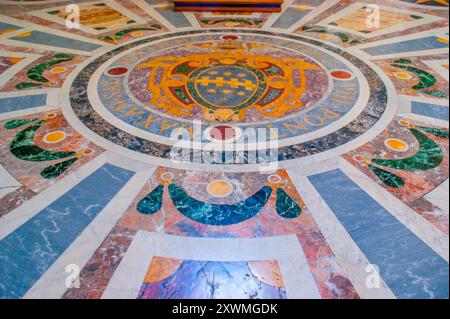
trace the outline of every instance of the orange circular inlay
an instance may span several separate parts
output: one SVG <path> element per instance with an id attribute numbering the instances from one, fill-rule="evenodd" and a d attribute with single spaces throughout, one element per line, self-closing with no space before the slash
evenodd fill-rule
<path id="1" fill-rule="evenodd" d="M 392 150 L 396 151 L 403 152 L 407 151 L 409 149 L 409 145 L 405 142 L 402 140 L 394 138 L 390 138 L 385 141 L 385 146 Z"/>
<path id="2" fill-rule="evenodd" d="M 66 133 L 62 131 L 53 131 L 55 132 L 51 132 L 45 135 L 43 139 L 44 142 L 52 144 L 61 142 L 62 141 L 67 137 Z"/>
<path id="3" fill-rule="evenodd" d="M 44 117 L 47 119 L 53 119 L 57 117 L 57 114 L 55 113 L 49 113 Z"/>
<path id="4" fill-rule="evenodd" d="M 145 34 L 141 31 L 135 31 L 130 33 L 131 36 L 136 38 L 139 37 L 141 37 Z"/>
<path id="5" fill-rule="evenodd" d="M 394 76 L 399 79 L 406 80 L 408 80 L 412 78 L 412 76 L 410 74 L 402 72 L 398 72 L 394 73 Z"/>
<path id="6" fill-rule="evenodd" d="M 94 150 L 90 148 L 88 148 L 82 151 L 83 156 L 84 155 L 90 155 L 94 153 Z"/>
<path id="7" fill-rule="evenodd" d="M 55 74 L 65 72 L 67 69 L 64 67 L 55 67 L 51 69 L 50 72 Z"/>
<path id="8" fill-rule="evenodd" d="M 233 187 L 229 182 L 222 180 L 217 180 L 210 182 L 207 187 L 207 190 L 209 194 L 215 197 L 225 197 L 229 195 L 233 191 Z"/>

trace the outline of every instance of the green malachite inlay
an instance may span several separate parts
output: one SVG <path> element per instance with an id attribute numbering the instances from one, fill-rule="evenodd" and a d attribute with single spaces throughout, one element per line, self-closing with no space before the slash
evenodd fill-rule
<path id="1" fill-rule="evenodd" d="M 34 118 L 30 119 L 18 119 L 9 121 L 4 124 L 4 128 L 9 129 L 13 129 L 17 128 L 26 124 L 28 124 L 37 120 L 37 118 Z"/>
<path id="2" fill-rule="evenodd" d="M 400 188 L 404 186 L 404 180 L 399 176 L 395 174 L 370 164 L 369 166 L 382 182 L 388 186 L 394 188 Z"/>
<path id="3" fill-rule="evenodd" d="M 418 84 L 413 87 L 413 89 L 418 90 L 428 88 L 432 86 L 436 83 L 436 78 L 431 74 L 423 70 L 410 66 L 398 64 L 393 63 L 392 66 L 404 69 L 414 74 L 419 77 L 420 81 Z"/>
<path id="4" fill-rule="evenodd" d="M 269 66 L 271 67 L 265 69 L 266 74 L 271 75 L 278 75 L 282 74 L 282 70 L 279 68 L 273 65 Z"/>
<path id="5" fill-rule="evenodd" d="M 433 135 L 439 138 L 446 139 L 450 138 L 449 137 L 449 132 L 446 130 L 437 128 L 433 128 L 418 126 L 417 129 L 424 131 Z"/>
<path id="6" fill-rule="evenodd" d="M 272 188 L 268 186 L 264 186 L 257 192 L 246 200 L 233 204 L 224 204 L 222 205 L 202 202 L 189 196 L 183 189 L 175 184 L 170 184 L 168 187 L 170 196 L 174 204 L 178 211 L 188 218 L 200 223 L 210 225 L 220 225 L 220 226 L 236 224 L 249 219 L 257 215 L 267 202 L 272 192 Z"/>
<path id="7" fill-rule="evenodd" d="M 27 73 L 28 78 L 35 81 L 40 83 L 22 82 L 16 85 L 16 89 L 25 89 L 40 86 L 48 82 L 48 79 L 43 76 L 43 72 L 50 67 L 60 63 L 72 60 L 72 56 L 65 54 L 56 54 L 52 57 L 57 60 L 55 60 L 40 64 L 30 69 Z"/>
<path id="8" fill-rule="evenodd" d="M 45 168 L 41 171 L 41 176 L 47 179 L 50 179 L 55 178 L 59 176 L 65 172 L 74 162 L 78 160 L 78 159 L 79 158 L 75 157 L 62 162 L 58 163 Z"/>
<path id="9" fill-rule="evenodd" d="M 77 152 L 69 151 L 65 151 L 61 152 L 57 151 L 48 151 L 41 148 L 35 145 L 34 140 L 34 133 L 46 122 L 43 120 L 41 120 L 28 127 L 17 134 L 13 140 L 10 145 L 10 150 L 13 155 L 22 160 L 39 162 L 42 161 L 48 161 L 60 159 L 75 156 Z"/>
<path id="10" fill-rule="evenodd" d="M 373 159 L 372 162 L 379 165 L 401 170 L 412 171 L 420 171 L 427 170 L 435 168 L 440 165 L 443 160 L 443 152 L 438 144 L 416 129 L 412 128 L 410 130 L 417 139 L 419 143 L 419 150 L 414 156 L 402 159 Z"/>
<path id="11" fill-rule="evenodd" d="M 407 59 L 402 58 L 394 60 L 394 63 L 407 64 L 413 63 L 412 62 L 412 61 Z"/>
<path id="12" fill-rule="evenodd" d="M 25 89 L 31 88 L 33 87 L 37 87 L 42 85 L 43 84 L 39 83 L 23 82 L 20 83 L 16 85 L 16 89 L 20 90 Z"/>
<path id="13" fill-rule="evenodd" d="M 445 92 L 434 90 L 424 90 L 421 89 L 426 89 L 436 84 L 437 80 L 433 75 L 426 71 L 407 65 L 401 65 L 404 64 L 410 64 L 412 61 L 405 59 L 396 59 L 392 65 L 392 66 L 404 69 L 414 74 L 419 77 L 419 83 L 411 88 L 417 90 L 421 90 L 421 92 L 437 97 L 442 98 L 446 98 L 449 96 Z"/>
<path id="14" fill-rule="evenodd" d="M 443 98 L 447 98 L 448 96 L 449 95 L 444 92 L 432 90 L 424 90 L 421 92 L 423 92 L 429 95 L 436 97 Z"/>
<path id="15" fill-rule="evenodd" d="M 164 186 L 162 185 L 157 186 L 157 187 L 141 200 L 139 202 L 136 207 L 138 212 L 144 214 L 153 214 L 160 210 L 162 206 L 162 202 Z"/>
<path id="16" fill-rule="evenodd" d="M 30 78 L 30 79 L 38 82 L 47 83 L 48 79 L 43 76 L 43 72 L 48 68 L 57 64 L 68 61 L 72 59 L 72 57 L 68 55 L 58 54 L 57 54 L 53 57 L 57 60 L 55 60 L 40 64 L 30 69 L 27 73 L 28 78 Z"/>
<path id="17" fill-rule="evenodd" d="M 276 197 L 276 210 L 279 215 L 284 218 L 293 218 L 297 217 L 301 214 L 302 210 L 301 209 L 297 204 L 282 188 L 278 188 L 277 190 Z"/>
<path id="18" fill-rule="evenodd" d="M 180 65 L 175 69 L 174 73 L 188 74 L 193 68 L 186 64 L 182 64 Z"/>

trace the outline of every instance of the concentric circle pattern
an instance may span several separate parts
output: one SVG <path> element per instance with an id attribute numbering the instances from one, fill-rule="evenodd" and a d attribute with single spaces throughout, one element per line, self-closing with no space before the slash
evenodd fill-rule
<path id="1" fill-rule="evenodd" d="M 359 299 L 448 299 L 449 219 L 448 174 L 449 162 L 448 103 L 448 1 L 385 0 L 372 3 L 364 1 L 285 0 L 280 13 L 266 12 L 270 5 L 258 6 L 250 12 L 189 11 L 175 11 L 170 0 L 109 0 L 87 1 L 43 0 L 24 1 L 4 0 L 0 6 L 0 299 L 32 298 L 83 299 L 116 298 L 161 299 Z"/>
<path id="2" fill-rule="evenodd" d="M 224 32 L 219 30 L 182 32 L 160 37 L 152 37 L 130 43 L 114 49 L 114 56 L 109 51 L 88 64 L 75 78 L 67 94 L 72 112 L 94 133 L 124 148 L 170 161 L 174 132 L 192 131 L 197 129 L 203 132 L 212 123 L 233 123 L 244 129 L 264 129 L 272 133 L 276 131 L 277 153 L 276 161 L 300 158 L 338 148 L 361 136 L 374 126 L 382 116 L 392 117 L 394 110 L 388 110 L 388 95 L 386 87 L 380 76 L 366 63 L 342 49 L 302 37 L 263 31 L 250 31 L 242 29 L 234 32 L 243 32 L 237 39 L 227 40 Z M 124 63 L 135 65 L 129 75 L 111 81 L 111 71 L 115 72 L 114 77 L 124 69 Z M 203 159 L 197 160 L 191 153 L 182 159 L 186 162 L 204 163 Z M 239 152 L 224 152 L 223 157 L 237 157 Z M 246 136 L 241 136 L 242 141 L 236 141 L 238 149 L 244 149 L 246 145 L 241 145 Z M 91 93 L 79 89 L 88 86 L 93 87 Z M 360 92 L 361 86 L 370 87 L 369 92 Z M 203 135 L 198 140 L 203 143 L 208 137 Z M 323 145 L 324 139 L 335 143 Z M 288 46 L 289 51 L 281 49 Z"/>

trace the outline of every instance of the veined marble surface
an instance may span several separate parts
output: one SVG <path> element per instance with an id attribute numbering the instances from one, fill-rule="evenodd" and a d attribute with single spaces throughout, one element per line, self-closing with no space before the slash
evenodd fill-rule
<path id="1" fill-rule="evenodd" d="M 173 12 L 170 1 L 138 0 L 68 1 L 64 0 L 0 1 L 0 298 L 173 299 L 194 298 L 303 299 L 445 299 L 449 297 L 449 197 L 448 192 L 449 158 L 449 16 L 448 1 L 386 0 L 374 4 L 368 0 L 285 0 L 280 13 L 236 12 Z M 80 28 L 66 28 L 67 4 L 79 5 Z"/>

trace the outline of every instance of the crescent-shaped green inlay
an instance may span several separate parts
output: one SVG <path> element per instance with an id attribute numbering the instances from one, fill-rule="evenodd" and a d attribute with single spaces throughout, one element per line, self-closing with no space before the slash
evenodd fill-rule
<path id="1" fill-rule="evenodd" d="M 418 126 L 417 129 L 431 134 L 439 138 L 444 139 L 449 139 L 449 133 L 448 131 L 443 129 L 426 127 Z"/>
<path id="2" fill-rule="evenodd" d="M 17 128 L 26 124 L 28 124 L 37 120 L 36 118 L 31 118 L 33 119 L 21 119 L 11 120 L 7 122 L 4 124 L 4 128 L 8 129 L 8 130 Z"/>
<path id="3" fill-rule="evenodd" d="M 293 218 L 298 217 L 301 213 L 302 211 L 298 204 L 281 188 L 277 188 L 276 201 L 276 210 L 279 215 L 284 218 Z"/>
<path id="4" fill-rule="evenodd" d="M 23 130 L 16 135 L 10 145 L 10 150 L 13 155 L 22 160 L 39 162 L 43 161 L 47 161 L 60 159 L 75 156 L 77 152 L 71 151 L 48 151 L 41 148 L 35 145 L 34 141 L 34 137 L 35 133 L 45 122 L 44 120 L 41 120 Z"/>
<path id="5" fill-rule="evenodd" d="M 74 162 L 78 160 L 78 157 L 74 157 L 69 159 L 44 168 L 41 172 L 41 176 L 47 179 L 50 179 L 55 178 L 59 176 L 65 172 Z"/>
<path id="6" fill-rule="evenodd" d="M 139 202 L 136 207 L 137 211 L 143 214 L 153 214 L 160 210 L 162 206 L 162 201 L 164 186 L 162 185 L 157 186 L 157 187 L 141 200 Z"/>
<path id="7" fill-rule="evenodd" d="M 69 55 L 63 54 L 58 54 L 54 55 L 55 60 L 40 64 L 30 69 L 27 73 L 28 78 L 29 78 L 38 82 L 44 83 L 48 83 L 48 79 L 43 76 L 43 72 L 48 68 L 57 64 L 71 60 L 73 58 Z"/>
<path id="8" fill-rule="evenodd" d="M 413 156 L 407 158 L 401 159 L 373 159 L 372 162 L 379 165 L 401 170 L 412 171 L 422 171 L 431 169 L 435 168 L 440 165 L 443 160 L 443 153 L 439 145 L 428 137 L 416 129 L 412 128 L 410 130 L 417 139 L 419 143 L 419 149 L 417 153 Z"/>
<path id="9" fill-rule="evenodd" d="M 200 223 L 210 225 L 222 226 L 236 224 L 249 219 L 257 215 L 267 202 L 272 192 L 272 188 L 268 186 L 264 186 L 257 192 L 245 200 L 234 204 L 224 204 L 222 205 L 203 202 L 193 198 L 189 195 L 180 187 L 175 184 L 170 184 L 168 187 L 170 196 L 176 208 L 186 217 Z"/>
<path id="10" fill-rule="evenodd" d="M 392 66 L 404 69 L 414 74 L 419 77 L 420 82 L 412 88 L 418 90 L 428 88 L 434 85 L 437 81 L 435 77 L 431 74 L 425 71 L 411 66 L 398 64 L 392 64 Z"/>
<path id="11" fill-rule="evenodd" d="M 370 164 L 368 167 L 372 170 L 383 183 L 388 186 L 394 188 L 400 188 L 404 186 L 404 180 L 399 176 L 395 174 Z"/>

